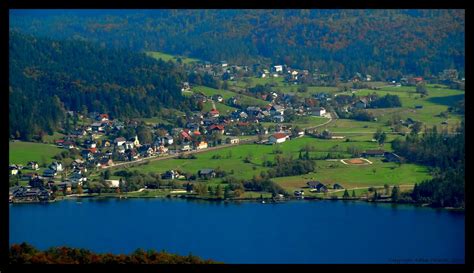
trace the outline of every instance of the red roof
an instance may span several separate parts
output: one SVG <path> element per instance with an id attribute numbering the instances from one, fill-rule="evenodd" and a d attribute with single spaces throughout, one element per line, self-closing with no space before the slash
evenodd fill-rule
<path id="1" fill-rule="evenodd" d="M 190 135 L 185 131 L 182 131 L 181 134 L 182 137 L 187 139 L 190 140 L 192 139 Z"/>
<path id="2" fill-rule="evenodd" d="M 108 114 L 100 114 L 100 117 L 103 118 L 107 118 L 108 119 L 109 118 Z"/>
<path id="3" fill-rule="evenodd" d="M 215 109 L 213 109 L 209 112 L 212 114 L 219 114 L 219 111 Z"/>
<path id="4" fill-rule="evenodd" d="M 220 125 L 214 125 L 216 124 L 212 125 L 208 128 L 211 130 L 217 129 L 220 130 L 224 130 L 224 126 Z"/>
<path id="5" fill-rule="evenodd" d="M 96 153 L 97 152 L 97 148 L 89 148 L 88 150 L 93 153 Z"/>
<path id="6" fill-rule="evenodd" d="M 276 133 L 272 135 L 277 139 L 285 138 L 288 136 L 286 134 L 282 133 Z"/>
<path id="7" fill-rule="evenodd" d="M 193 134 L 196 135 L 200 135 L 202 134 L 198 131 L 194 131 Z"/>
<path id="8" fill-rule="evenodd" d="M 65 140 L 61 139 L 54 141 L 57 143 L 64 143 Z"/>
<path id="9" fill-rule="evenodd" d="M 418 81 L 423 81 L 423 78 L 421 77 L 414 77 L 413 80 Z"/>

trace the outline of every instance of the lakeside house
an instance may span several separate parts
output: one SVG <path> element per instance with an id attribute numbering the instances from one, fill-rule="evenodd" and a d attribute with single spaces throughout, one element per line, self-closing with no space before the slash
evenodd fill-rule
<path id="1" fill-rule="evenodd" d="M 333 189 L 343 189 L 345 188 L 341 185 L 337 183 L 336 182 L 333 186 Z"/>
<path id="2" fill-rule="evenodd" d="M 322 183 L 319 181 L 308 181 L 307 183 L 308 187 L 312 189 L 316 189 L 317 192 L 327 192 L 328 190 L 327 186 L 326 186 Z"/>

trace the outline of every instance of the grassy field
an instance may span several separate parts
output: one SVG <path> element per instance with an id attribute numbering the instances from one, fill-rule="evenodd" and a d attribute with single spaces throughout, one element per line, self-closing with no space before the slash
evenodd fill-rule
<path id="1" fill-rule="evenodd" d="M 371 158 L 372 165 L 359 166 L 342 164 L 339 160 L 334 161 L 316 160 L 317 172 L 298 176 L 274 178 L 274 181 L 282 185 L 286 190 L 291 191 L 306 186 L 306 182 L 312 178 L 327 183 L 339 183 L 347 188 L 376 186 L 405 184 L 410 185 L 420 182 L 431 177 L 426 167 L 407 163 L 399 165 L 395 163 L 385 163 L 378 159 Z M 156 172 L 161 173 L 171 169 L 178 169 L 188 172 L 197 173 L 199 169 L 210 168 L 220 168 L 228 172 L 232 176 L 244 179 L 248 179 L 270 169 L 262 166 L 262 162 L 266 160 L 273 161 L 275 146 L 269 145 L 246 144 L 208 152 L 197 154 L 197 159 L 170 159 L 151 162 L 147 164 L 129 168 L 128 170 L 136 170 L 143 173 Z M 347 152 L 347 148 L 354 145 L 362 150 L 379 148 L 378 144 L 370 141 L 362 141 L 346 142 L 342 140 L 324 140 L 306 137 L 284 142 L 279 146 L 285 156 L 291 154 L 294 158 L 298 157 L 300 148 L 307 144 L 311 145 L 316 149 L 309 155 L 316 158 L 325 156 L 330 152 L 348 158 L 352 156 Z M 216 178 L 207 182 L 213 185 L 221 183 L 222 179 Z M 244 163 L 244 157 L 251 157 L 250 163 Z M 386 143 L 384 149 L 391 150 L 390 143 Z"/>
<path id="2" fill-rule="evenodd" d="M 157 59 L 161 59 L 166 62 L 172 60 L 170 61 L 177 62 L 178 57 L 179 58 L 181 58 L 182 62 L 187 64 L 200 61 L 198 59 L 185 57 L 172 55 L 161 52 L 153 51 L 150 51 L 146 52 L 146 54 L 151 57 Z"/>
<path id="3" fill-rule="evenodd" d="M 42 160 L 46 160 L 48 164 L 53 160 L 53 156 L 59 153 L 62 150 L 50 144 L 35 143 L 29 142 L 22 142 L 19 141 L 15 142 L 9 142 L 9 164 L 17 164 L 26 165 L 30 161 L 36 161 L 40 164 Z"/>
<path id="4" fill-rule="evenodd" d="M 207 96 L 217 95 L 221 95 L 222 96 L 224 100 L 226 100 L 232 97 L 240 97 L 240 102 L 242 105 L 249 106 L 263 106 L 268 105 L 268 102 L 264 101 L 264 100 L 236 93 L 228 90 L 216 89 L 208 87 L 202 86 L 197 86 L 192 88 L 193 91 L 202 93 Z"/>

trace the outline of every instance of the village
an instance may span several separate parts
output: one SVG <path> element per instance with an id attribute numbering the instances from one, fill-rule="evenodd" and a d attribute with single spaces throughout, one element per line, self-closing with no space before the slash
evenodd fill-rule
<path id="1" fill-rule="evenodd" d="M 55 140 L 56 147 L 66 150 L 69 164 L 57 160 L 49 163 L 40 170 L 38 162 L 31 161 L 25 166 L 18 164 L 11 164 L 9 168 L 10 176 L 16 178 L 16 186 L 10 188 L 10 202 L 40 202 L 54 199 L 54 192 L 60 191 L 65 195 L 76 193 L 87 193 L 88 189 L 83 187 L 91 173 L 98 173 L 111 168 L 117 169 L 135 162 L 144 162 L 160 158 L 190 158 L 193 153 L 243 144 L 254 143 L 262 145 L 279 144 L 306 136 L 322 139 L 344 139 L 343 134 L 334 134 L 327 129 L 318 129 L 340 118 L 349 118 L 362 121 L 377 121 L 377 118 L 360 110 L 372 108 L 397 107 L 401 106 L 400 102 L 395 101 L 394 105 L 385 97 L 378 96 L 375 92 L 364 95 L 356 95 L 359 89 L 377 90 L 381 88 L 368 85 L 372 80 L 371 76 L 358 73 L 348 81 L 346 87 L 334 92 L 315 92 L 307 96 L 283 92 L 265 85 L 260 85 L 241 91 L 226 99 L 218 93 L 210 95 L 200 91 L 188 82 L 183 82 L 181 91 L 200 105 L 201 111 L 195 111 L 184 115 L 182 127 L 166 127 L 161 124 L 151 124 L 135 119 L 122 120 L 112 117 L 107 113 L 90 112 L 85 115 L 78 112 L 68 111 L 68 117 L 81 121 L 82 125 L 75 127 L 62 138 Z M 298 86 L 304 86 L 308 83 L 324 80 L 325 75 L 317 72 L 311 73 L 307 70 L 296 70 L 283 65 L 275 65 L 270 68 L 255 67 L 250 69 L 246 66 L 230 65 L 225 62 L 212 65 L 208 62 L 196 64 L 193 69 L 197 72 L 232 82 L 250 76 L 257 78 L 282 78 L 285 83 Z M 392 133 L 404 135 L 412 127 L 420 126 L 420 122 L 411 118 L 404 120 L 396 120 L 391 128 Z M 424 82 L 424 78 L 412 76 L 385 82 L 385 87 L 417 86 Z M 368 157 L 375 156 L 384 157 L 390 162 L 402 162 L 401 158 L 393 153 L 380 149 L 361 151 L 359 157 Z M 184 178 L 177 170 L 171 169 L 161 174 L 162 179 L 169 180 Z M 309 181 L 308 186 L 315 192 L 327 192 L 327 186 L 320 182 Z M 442 77 L 452 83 L 463 84 L 463 80 L 457 82 L 457 71 L 445 71 Z M 200 178 L 216 177 L 215 169 L 201 169 L 196 175 Z M 105 179 L 111 189 L 118 189 L 123 180 Z M 316 118 L 318 122 L 299 125 L 299 120 Z M 136 132 L 139 126 L 149 137 L 128 132 Z M 242 102 L 243 97 L 255 99 L 255 104 Z M 222 105 L 232 107 L 233 111 L 219 111 Z M 209 103 L 213 106 L 207 111 L 203 108 L 203 103 Z M 297 197 L 302 197 L 304 193 L 297 190 L 293 193 Z M 334 190 L 345 189 L 338 184 L 334 184 Z M 422 109 L 423 105 L 416 105 L 414 109 Z M 19 181 L 26 181 L 28 185 L 20 185 Z"/>

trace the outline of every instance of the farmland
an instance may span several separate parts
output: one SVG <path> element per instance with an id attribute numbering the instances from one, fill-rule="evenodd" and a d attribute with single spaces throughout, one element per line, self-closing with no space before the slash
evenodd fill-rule
<path id="1" fill-rule="evenodd" d="M 47 144 L 27 142 L 21 142 L 9 142 L 9 164 L 17 164 L 26 165 L 30 161 L 36 161 L 40 163 L 44 160 L 50 163 L 53 159 L 53 156 L 59 153 L 62 150 L 51 144 Z"/>

